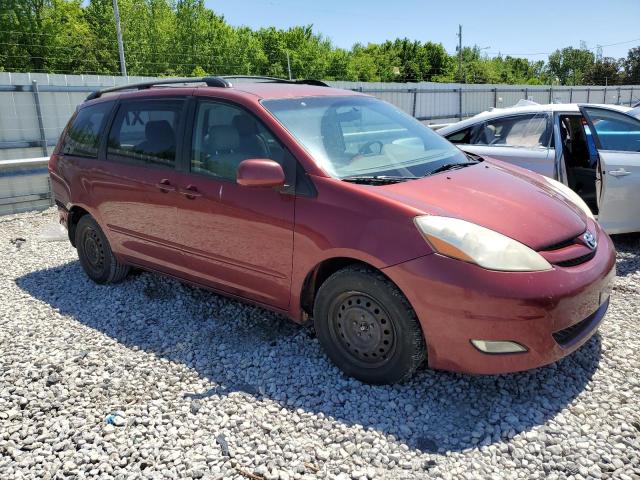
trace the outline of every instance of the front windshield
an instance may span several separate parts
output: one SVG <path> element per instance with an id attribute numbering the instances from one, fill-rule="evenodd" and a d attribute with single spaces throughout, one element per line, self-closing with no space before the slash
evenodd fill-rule
<path id="1" fill-rule="evenodd" d="M 639 120 L 640 120 L 640 107 L 638 107 L 626 112 L 630 115 L 634 117 Z"/>
<path id="2" fill-rule="evenodd" d="M 290 99 L 267 100 L 262 103 L 299 141 L 329 175 L 340 179 L 357 176 L 390 176 L 406 178 L 422 177 L 443 166 L 468 163 L 467 157 L 456 147 L 424 125 L 391 105 L 371 97 L 342 96 L 338 97 L 311 97 Z"/>

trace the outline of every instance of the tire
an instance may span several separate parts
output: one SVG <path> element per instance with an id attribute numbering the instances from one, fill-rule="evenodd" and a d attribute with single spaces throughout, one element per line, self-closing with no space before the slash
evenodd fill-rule
<path id="1" fill-rule="evenodd" d="M 393 384 L 410 378 L 426 358 L 425 340 L 417 318 L 410 304 L 397 287 L 379 272 L 360 266 L 353 266 L 340 270 L 329 277 L 321 286 L 317 294 L 314 306 L 314 325 L 318 339 L 326 353 L 336 366 L 349 376 L 370 384 Z"/>
<path id="2" fill-rule="evenodd" d="M 117 283 L 123 280 L 129 272 L 130 267 L 119 262 L 114 255 L 106 237 L 97 222 L 89 215 L 84 215 L 79 221 L 75 233 L 75 242 L 80 262 L 86 274 L 95 282 L 99 284 Z"/>

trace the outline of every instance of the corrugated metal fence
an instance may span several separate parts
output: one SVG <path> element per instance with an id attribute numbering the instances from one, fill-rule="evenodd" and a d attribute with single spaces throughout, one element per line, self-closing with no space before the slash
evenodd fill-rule
<path id="1" fill-rule="evenodd" d="M 20 171 L 15 162 L 8 164 L 2 160 L 9 160 L 48 156 L 72 113 L 89 93 L 105 87 L 149 80 L 149 77 L 127 77 L 84 75 L 61 75 L 0 72 L 0 214 L 35 207 L 33 195 L 42 195 L 43 183 L 37 178 L 47 172 L 42 164 L 40 174 L 35 173 L 34 164 L 27 163 L 29 174 L 16 174 Z M 330 81 L 331 86 L 368 93 L 391 103 L 426 123 L 450 122 L 471 116 L 494 107 L 508 107 L 525 98 L 541 103 L 601 103 L 630 105 L 640 99 L 640 86 L 582 86 L 576 87 L 446 84 L 424 82 L 420 83 L 377 83 Z M 47 202 L 46 197 L 36 201 Z M 11 202 L 16 196 L 16 204 Z"/>
<path id="2" fill-rule="evenodd" d="M 455 84 L 423 83 L 409 84 L 349 82 L 328 82 L 337 87 L 360 91 L 374 95 L 397 106 L 420 120 L 430 123 L 434 121 L 454 121 L 469 117 L 490 109 L 513 106 L 521 99 L 528 99 L 541 104 L 556 103 L 593 103 L 631 105 L 640 99 L 640 86 L 577 86 L 573 87 L 563 86 L 534 86 Z"/>

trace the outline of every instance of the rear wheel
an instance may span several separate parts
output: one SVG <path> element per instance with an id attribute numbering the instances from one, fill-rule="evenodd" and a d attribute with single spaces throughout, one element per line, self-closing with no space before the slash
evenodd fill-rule
<path id="1" fill-rule="evenodd" d="M 116 283 L 124 279 L 129 271 L 130 267 L 119 262 L 114 255 L 106 237 L 96 221 L 89 215 L 85 215 L 79 221 L 75 233 L 75 244 L 77 249 L 80 262 L 86 274 L 95 282 L 101 284 L 112 283 Z"/>
<path id="2" fill-rule="evenodd" d="M 410 377 L 426 358 L 424 338 L 416 316 L 407 300 L 394 284 L 381 274 L 360 266 L 346 268 L 335 273 L 326 280 L 319 289 L 314 307 L 314 325 L 320 342 L 331 360 L 348 375 L 368 383 L 388 384 L 402 381 Z"/>

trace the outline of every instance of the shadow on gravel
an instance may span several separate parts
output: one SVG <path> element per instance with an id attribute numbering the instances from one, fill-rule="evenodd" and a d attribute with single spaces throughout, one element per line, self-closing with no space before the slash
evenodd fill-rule
<path id="1" fill-rule="evenodd" d="M 331 417 L 347 425 L 358 425 L 379 431 L 424 452 L 457 451 L 509 438 L 543 423 L 569 405 L 585 387 L 597 368 L 601 353 L 601 341 L 598 334 L 572 355 L 553 365 L 524 373 L 494 376 L 474 376 L 422 370 L 408 383 L 392 386 L 369 386 L 345 377 L 324 356 L 310 329 L 296 325 L 281 316 L 149 273 L 137 274 L 116 286 L 98 286 L 89 281 L 76 261 L 58 267 L 32 272 L 16 280 L 20 288 L 63 314 L 116 340 L 127 347 L 135 347 L 189 367 L 211 382 L 211 388 L 201 392 L 184 392 L 184 401 L 208 404 L 206 399 L 240 392 L 250 401 L 266 397 L 291 410 L 301 409 Z"/>

